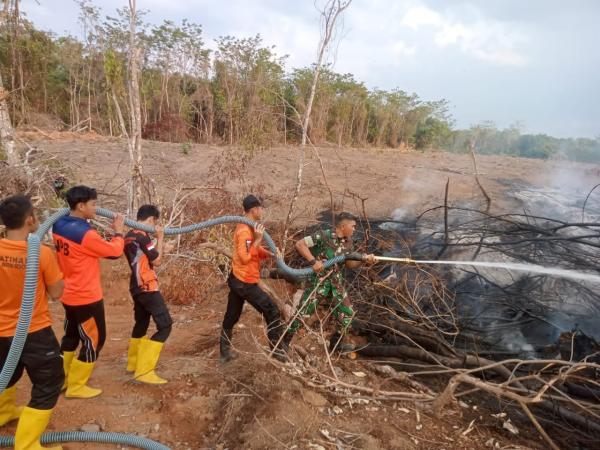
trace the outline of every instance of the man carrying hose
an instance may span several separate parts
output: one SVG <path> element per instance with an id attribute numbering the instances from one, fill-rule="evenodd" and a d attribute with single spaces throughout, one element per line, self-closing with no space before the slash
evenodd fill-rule
<path id="1" fill-rule="evenodd" d="M 58 399 L 64 380 L 64 375 L 59 344 L 52 329 L 47 294 L 56 299 L 61 296 L 64 286 L 61 273 L 54 254 L 50 248 L 42 246 L 40 250 L 38 279 L 34 305 L 27 337 L 14 373 L 6 388 L 0 395 L 0 426 L 19 418 L 15 436 L 15 450 L 41 449 L 39 438 L 46 428 Z M 27 238 L 29 234 L 35 232 L 39 225 L 32 204 L 27 196 L 17 195 L 5 199 L 0 205 L 0 218 L 6 229 L 6 238 L 0 240 L 0 333 L 0 365 L 5 365 L 16 328 L 20 311 L 24 285 L 27 251 Z M 32 383 L 30 402 L 26 408 L 16 406 L 16 384 L 23 374 L 25 369 Z M 53 447 L 57 450 L 62 447 Z"/>
<path id="2" fill-rule="evenodd" d="M 238 224 L 234 233 L 232 271 L 228 279 L 229 292 L 228 301 L 220 338 L 220 360 L 224 363 L 232 359 L 231 344 L 234 325 L 239 321 L 245 300 L 264 316 L 267 327 L 267 334 L 272 348 L 277 344 L 282 332 L 282 326 L 279 311 L 272 299 L 257 285 L 260 280 L 260 261 L 275 255 L 262 247 L 264 226 L 260 224 L 253 228 L 245 224 Z M 260 200 L 253 195 L 249 195 L 243 200 L 244 216 L 256 223 L 262 219 L 263 208 Z M 282 361 L 286 359 L 284 351 L 275 349 L 273 356 Z"/>
<path id="3" fill-rule="evenodd" d="M 135 324 L 132 331 L 129 345 L 127 363 L 127 371 L 134 372 L 134 378 L 138 381 L 151 384 L 163 384 L 168 381 L 156 375 L 155 370 L 163 346 L 170 334 L 173 322 L 158 285 L 158 278 L 154 268 L 162 264 L 163 251 L 169 251 L 164 242 L 164 230 L 156 224 L 161 214 L 155 205 L 142 205 L 137 212 L 137 221 L 155 227 L 157 240 L 156 245 L 151 239 L 148 233 L 140 230 L 130 230 L 125 239 L 125 253 L 131 269 L 130 290 L 133 299 Z M 149 340 L 146 336 L 151 317 L 155 321 L 157 330 Z"/>
<path id="4" fill-rule="evenodd" d="M 123 233 L 124 227 L 124 217 L 119 215 L 115 217 L 112 226 L 114 233 L 113 238 L 109 241 L 104 240 L 91 226 L 87 221 L 95 217 L 97 193 L 95 189 L 84 186 L 74 186 L 66 192 L 66 199 L 70 208 L 70 214 L 59 219 L 53 226 L 53 236 L 59 263 L 65 277 L 65 289 L 61 299 L 65 310 L 64 335 L 61 345 L 64 361 L 64 371 L 66 375 L 66 398 L 92 398 L 101 394 L 101 390 L 86 386 L 106 337 L 106 329 L 103 296 L 100 278 L 99 258 L 116 258 L 122 256 L 124 245 Z M 76 349 L 81 341 L 82 346 L 78 358 L 74 358 Z"/>
<path id="5" fill-rule="evenodd" d="M 324 262 L 336 256 L 352 252 L 352 238 L 356 225 L 356 217 L 349 213 L 343 212 L 337 215 L 335 230 L 326 229 L 318 231 L 297 241 L 295 245 L 297 250 L 309 263 L 315 272 L 310 279 L 310 285 L 304 292 L 300 301 L 298 316 L 312 316 L 319 305 L 324 303 L 331 308 L 332 314 L 337 321 L 339 326 L 330 339 L 330 351 L 348 352 L 354 349 L 350 344 L 344 344 L 343 340 L 354 316 L 354 311 L 344 285 L 344 277 L 343 266 L 339 264 L 334 266 L 323 273 Z M 294 334 L 302 325 L 301 317 L 297 317 L 289 326 L 284 339 L 285 346 L 289 346 Z M 344 262 L 346 268 L 358 268 L 363 261 L 348 261 Z M 372 264 L 376 262 L 374 255 L 365 255 L 363 260 L 368 264 Z"/>

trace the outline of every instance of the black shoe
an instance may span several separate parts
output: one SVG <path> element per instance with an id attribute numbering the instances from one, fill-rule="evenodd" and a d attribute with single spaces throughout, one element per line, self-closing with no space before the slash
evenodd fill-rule
<path id="1" fill-rule="evenodd" d="M 230 361 L 236 357 L 235 353 L 231 349 L 231 341 L 233 329 L 222 329 L 220 339 L 220 362 L 225 363 Z"/>
<path id="2" fill-rule="evenodd" d="M 273 358 L 274 358 L 280 362 L 285 363 L 289 361 L 288 354 L 280 348 L 276 348 L 278 349 L 273 350 L 272 354 Z"/>
<path id="3" fill-rule="evenodd" d="M 353 344 L 349 343 L 341 343 L 337 345 L 336 351 L 342 354 L 351 353 L 355 351 L 357 347 Z"/>
<path id="4" fill-rule="evenodd" d="M 354 351 L 355 347 L 353 344 L 344 342 L 343 337 L 340 332 L 336 332 L 330 337 L 329 352 L 331 353 L 335 352 L 340 353 L 349 353 Z"/>
<path id="5" fill-rule="evenodd" d="M 276 359 L 281 362 L 286 362 L 290 359 L 288 358 L 289 346 L 289 342 L 291 339 L 291 335 L 288 339 L 288 333 L 281 338 L 277 338 L 271 344 L 272 356 Z M 276 348 L 273 347 L 277 344 L 277 340 L 279 343 Z"/>
<path id="6" fill-rule="evenodd" d="M 224 364 L 228 362 L 237 358 L 237 355 L 229 350 L 223 351 L 223 349 L 221 349 L 220 359 L 220 363 Z"/>
<path id="7" fill-rule="evenodd" d="M 281 342 L 280 345 L 283 351 L 287 353 L 289 353 L 290 349 L 290 345 L 293 338 L 294 334 L 289 332 L 286 332 L 283 337 Z"/>

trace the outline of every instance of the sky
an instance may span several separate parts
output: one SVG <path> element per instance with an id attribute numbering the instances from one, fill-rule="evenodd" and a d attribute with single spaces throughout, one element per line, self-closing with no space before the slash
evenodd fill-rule
<path id="1" fill-rule="evenodd" d="M 517 123 L 528 133 L 544 133 L 559 137 L 600 137 L 600 0 L 489 0 L 469 1 L 447 0 L 353 0 L 337 31 L 336 42 L 327 58 L 336 72 L 353 74 L 369 88 L 400 89 L 418 94 L 424 100 L 447 99 L 456 127 L 463 128 L 486 121 L 492 121 L 501 129 Z M 266 45 L 274 45 L 277 54 L 288 55 L 286 69 L 305 66 L 314 62 L 320 35 L 318 7 L 326 0 L 223 0 L 219 2 L 206 0 L 137 0 L 138 9 L 148 10 L 146 21 L 157 24 L 166 19 L 179 21 L 185 18 L 203 26 L 206 44 L 211 48 L 217 36 L 249 37 L 260 33 Z M 63 34 L 81 35 L 77 5 L 71 0 L 21 0 L 21 9 L 37 27 Z M 115 9 L 127 5 L 127 0 L 94 0 L 106 15 L 114 15 Z"/>

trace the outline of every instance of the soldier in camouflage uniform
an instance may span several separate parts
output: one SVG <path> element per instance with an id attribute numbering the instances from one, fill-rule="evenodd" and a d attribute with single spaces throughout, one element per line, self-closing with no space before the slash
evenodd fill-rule
<path id="1" fill-rule="evenodd" d="M 342 264 L 338 264 L 323 272 L 324 262 L 336 256 L 349 253 L 353 250 L 352 238 L 356 225 L 356 218 L 350 213 L 341 213 L 336 217 L 336 230 L 320 230 L 296 242 L 296 249 L 311 265 L 315 273 L 311 276 L 309 285 L 304 292 L 300 302 L 298 316 L 289 326 L 284 341 L 288 346 L 294 334 L 302 325 L 301 317 L 308 317 L 314 314 L 319 304 L 328 305 L 332 310 L 332 314 L 338 323 L 338 329 L 332 336 L 330 340 L 330 350 L 348 351 L 352 349 L 350 345 L 340 343 L 352 321 L 354 311 L 344 285 L 345 281 Z M 345 266 L 349 268 L 355 268 L 361 265 L 362 261 L 346 261 Z M 364 255 L 364 261 L 371 264 L 375 263 L 374 255 Z"/>

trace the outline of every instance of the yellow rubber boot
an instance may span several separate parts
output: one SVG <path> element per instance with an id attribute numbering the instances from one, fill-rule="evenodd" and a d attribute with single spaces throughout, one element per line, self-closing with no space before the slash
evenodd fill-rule
<path id="1" fill-rule="evenodd" d="M 18 419 L 21 414 L 23 407 L 16 406 L 16 386 L 14 386 L 5 389 L 0 395 L 0 426 L 4 425 L 14 420 Z"/>
<path id="2" fill-rule="evenodd" d="M 68 353 L 67 351 L 62 353 L 63 361 L 63 367 L 65 375 L 65 380 L 63 386 L 61 390 L 65 390 L 67 387 L 67 382 L 68 376 L 73 359 L 75 355 L 75 351 L 69 352 Z"/>
<path id="3" fill-rule="evenodd" d="M 71 365 L 67 381 L 67 389 L 65 395 L 68 398 L 92 398 L 101 394 L 102 390 L 87 386 L 87 383 L 93 371 L 95 363 L 89 363 L 83 362 L 78 359 L 74 359 Z"/>
<path id="4" fill-rule="evenodd" d="M 62 450 L 62 446 L 48 447 L 42 447 L 40 443 L 40 438 L 47 426 L 52 413 L 52 409 L 48 410 L 41 410 L 28 407 L 25 407 L 19 420 L 15 434 L 15 450 Z"/>
<path id="5" fill-rule="evenodd" d="M 134 376 L 135 380 L 145 383 L 152 384 L 164 384 L 168 381 L 160 377 L 154 372 L 162 349 L 164 344 L 160 342 L 151 340 L 146 338 L 142 338 L 140 344 L 136 370 Z"/>
<path id="6" fill-rule="evenodd" d="M 130 338 L 128 352 L 127 361 L 127 365 L 126 372 L 135 372 L 137 366 L 137 362 L 139 349 L 141 338 Z"/>

